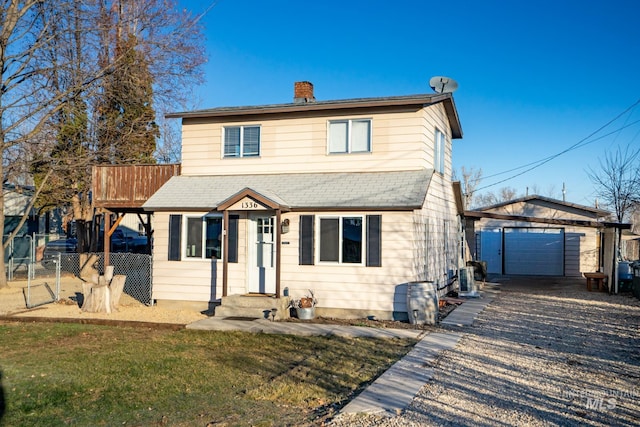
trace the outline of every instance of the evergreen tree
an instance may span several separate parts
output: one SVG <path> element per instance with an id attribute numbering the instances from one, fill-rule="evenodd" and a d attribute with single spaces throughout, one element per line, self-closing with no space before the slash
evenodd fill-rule
<path id="1" fill-rule="evenodd" d="M 154 153 L 156 148 L 156 140 L 159 135 L 159 129 L 155 121 L 155 111 L 153 107 L 153 78 L 149 70 L 148 61 L 138 48 L 137 37 L 131 33 L 124 40 L 116 40 L 116 54 L 119 64 L 108 77 L 103 88 L 102 99 L 98 113 L 99 126 L 98 137 L 100 149 L 99 160 L 104 163 L 121 164 L 146 164 L 155 163 Z"/>

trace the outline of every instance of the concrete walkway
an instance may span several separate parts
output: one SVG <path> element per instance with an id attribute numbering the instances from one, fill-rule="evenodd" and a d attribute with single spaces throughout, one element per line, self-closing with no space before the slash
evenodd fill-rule
<path id="1" fill-rule="evenodd" d="M 340 413 L 382 413 L 392 416 L 397 414 L 406 408 L 418 392 L 433 376 L 433 365 L 441 352 L 455 347 L 463 334 L 458 328 L 472 325 L 476 317 L 494 298 L 499 291 L 491 286 L 484 289 L 477 298 L 468 298 L 441 322 L 442 326 L 455 328 L 449 331 L 427 333 L 423 330 L 409 329 L 392 329 L 304 323 L 273 322 L 265 319 L 253 320 L 228 320 L 212 317 L 187 325 L 187 329 L 227 331 L 242 331 L 256 333 L 301 335 L 306 336 L 317 335 L 326 336 L 391 338 L 412 338 L 420 340 L 406 356 L 395 364 L 342 409 Z"/>
<path id="2" fill-rule="evenodd" d="M 383 412 L 389 415 L 396 415 L 406 408 L 418 391 L 432 378 L 434 362 L 440 352 L 455 347 L 462 335 L 455 332 L 449 333 L 430 333 L 420 340 L 412 350 L 402 359 L 395 364 L 342 409 L 339 413 L 378 413 Z"/>
<path id="3" fill-rule="evenodd" d="M 444 318 L 440 324 L 443 326 L 455 326 L 459 327 L 466 326 L 471 326 L 477 316 L 487 305 L 493 301 L 499 291 L 495 285 L 490 284 L 481 292 L 480 297 L 474 298 L 472 297 L 466 298 L 465 302 Z"/>
<path id="4" fill-rule="evenodd" d="M 212 317 L 186 325 L 187 329 L 202 330 L 231 331 L 241 331 L 255 333 L 296 335 L 305 336 L 337 336 L 350 338 L 357 337 L 388 338 L 408 338 L 419 339 L 427 332 L 419 329 L 392 329 L 324 324 L 293 322 L 274 322 L 265 319 L 247 320 L 228 320 L 221 318 Z"/>
<path id="5" fill-rule="evenodd" d="M 433 365 L 441 352 L 455 347 L 462 336 L 462 332 L 453 330 L 446 332 L 436 332 L 428 334 L 420 340 L 412 350 L 402 359 L 396 363 L 339 412 L 344 414 L 355 413 L 374 413 L 392 416 L 397 415 L 407 407 L 419 391 L 433 376 Z M 499 290 L 492 288 L 481 292 L 478 298 L 465 298 L 465 302 L 459 306 L 442 321 L 440 325 L 457 326 L 471 326 L 477 316 L 494 298 Z"/>

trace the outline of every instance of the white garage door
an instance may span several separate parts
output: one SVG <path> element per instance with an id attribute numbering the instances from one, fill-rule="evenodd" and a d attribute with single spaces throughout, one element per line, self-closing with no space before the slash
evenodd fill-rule
<path id="1" fill-rule="evenodd" d="M 556 228 L 504 228 L 504 264 L 505 274 L 522 275 L 539 275 L 560 276 L 564 275 L 564 230 Z"/>

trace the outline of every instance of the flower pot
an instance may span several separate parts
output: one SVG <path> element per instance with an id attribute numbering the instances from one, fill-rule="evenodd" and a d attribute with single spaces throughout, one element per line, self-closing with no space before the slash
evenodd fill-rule
<path id="1" fill-rule="evenodd" d="M 316 318 L 315 317 L 315 307 L 296 307 L 296 312 L 298 319 L 304 320 L 308 320 Z"/>

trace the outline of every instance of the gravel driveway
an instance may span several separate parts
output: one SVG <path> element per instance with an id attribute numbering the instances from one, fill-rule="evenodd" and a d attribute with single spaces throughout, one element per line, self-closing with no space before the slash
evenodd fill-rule
<path id="1" fill-rule="evenodd" d="M 456 328 L 465 334 L 454 349 L 442 353 L 436 364 L 434 378 L 423 387 L 403 413 L 393 417 L 362 414 L 336 417 L 331 426 L 448 426 L 471 425 L 475 426 L 620 425 L 636 426 L 640 424 L 640 301 L 628 295 L 611 295 L 601 292 L 587 292 L 584 280 L 511 278 L 502 280 L 500 294 L 479 316 L 472 327 Z"/>

